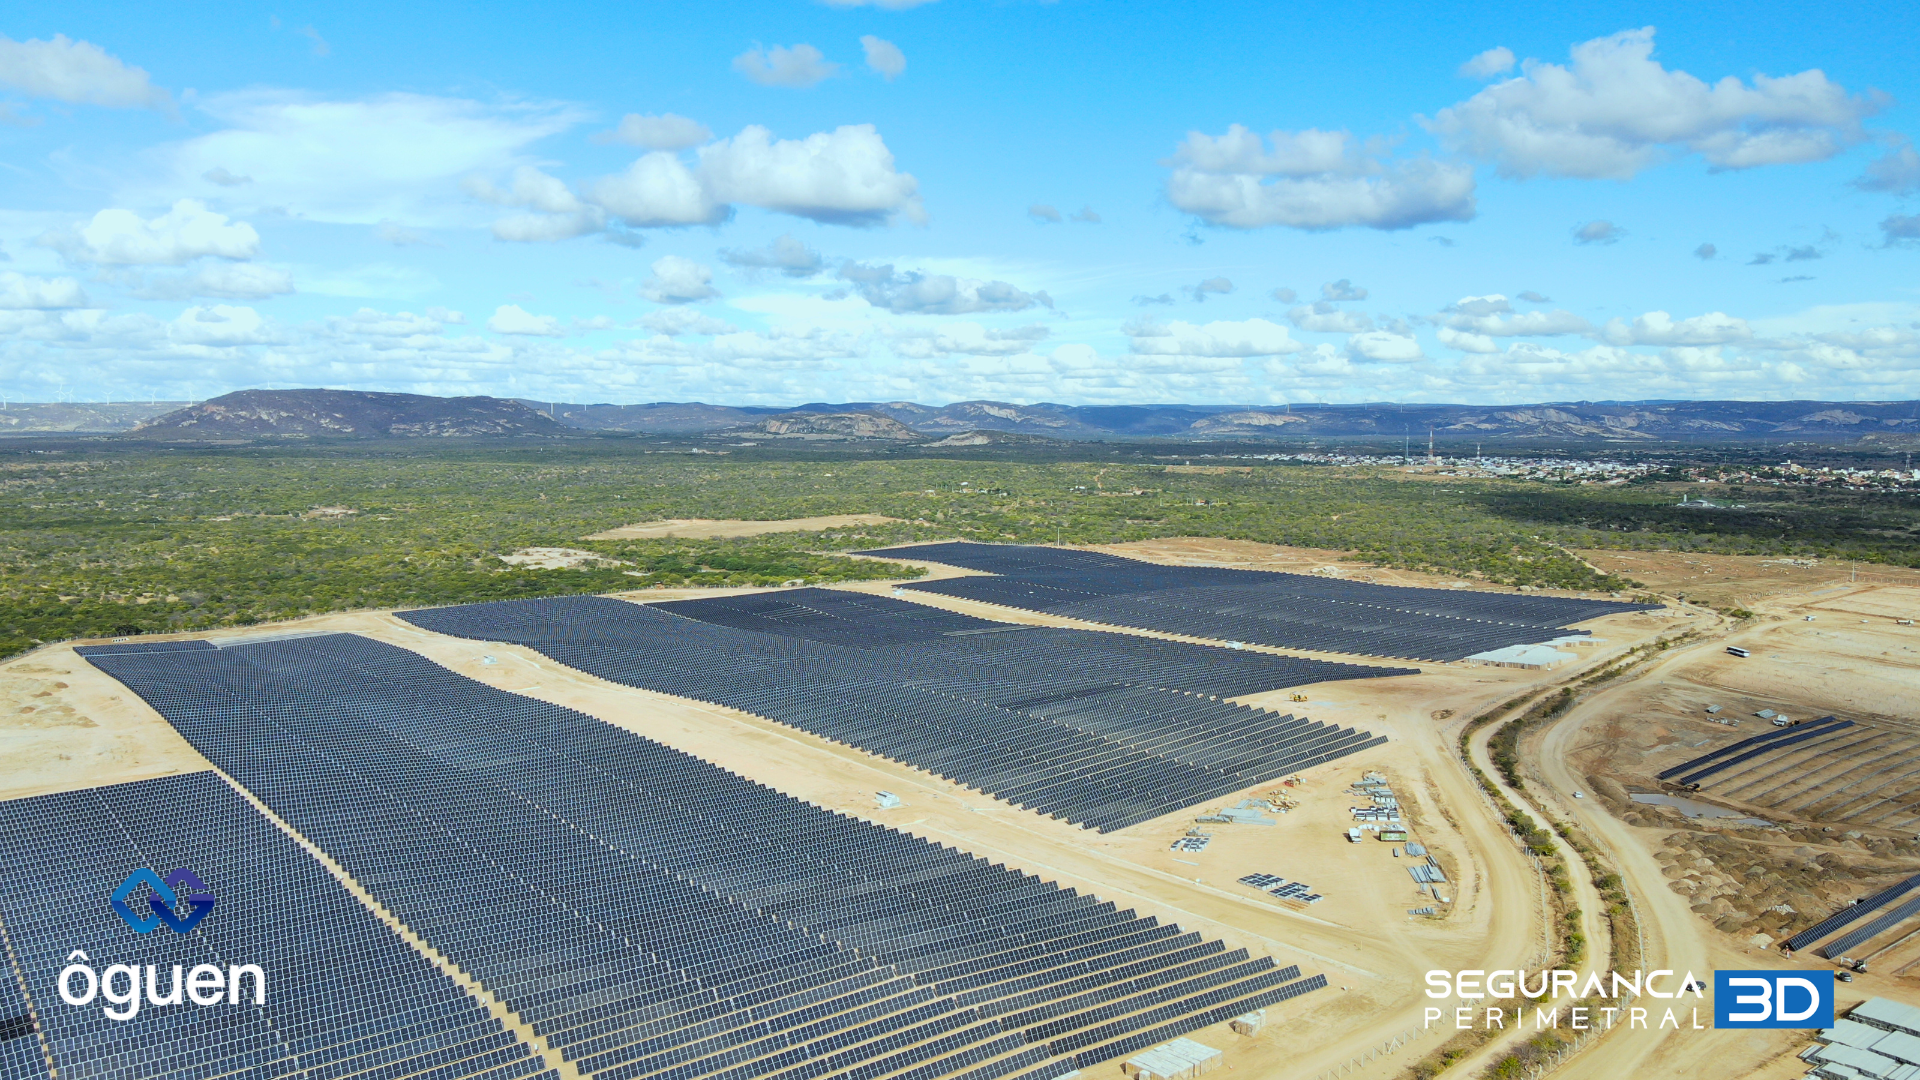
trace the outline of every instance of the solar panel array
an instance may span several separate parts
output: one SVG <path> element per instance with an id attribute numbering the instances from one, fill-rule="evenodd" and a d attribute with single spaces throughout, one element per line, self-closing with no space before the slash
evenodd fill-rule
<path id="1" fill-rule="evenodd" d="M 646 606 L 596 596 L 491 603 L 404 613 L 402 618 L 439 633 L 526 645 L 566 665 L 612 681 L 740 709 L 924 770 L 1040 813 L 1103 831 L 1117 830 L 1385 742 L 1367 733 L 1214 699 L 1317 681 L 1408 673 L 1108 633 L 995 623 L 887 598 L 818 588 Z"/>
<path id="2" fill-rule="evenodd" d="M 51 1076 L 37 1032 L 37 1021 L 11 967 L 0 967 L 0 1022 L 0 1076 L 9 1080 L 48 1080 Z"/>
<path id="3" fill-rule="evenodd" d="M 1683 785 L 1697 784 L 1709 777 L 1738 765 L 1800 743 L 1834 734 L 1854 726 L 1854 721 L 1828 716 L 1812 723 L 1792 727 L 1736 743 L 1659 773 L 1661 780 L 1678 775 L 1674 782 Z"/>
<path id="4" fill-rule="evenodd" d="M 1281 572 L 1161 565 L 1095 552 L 1036 546 L 954 542 L 867 551 L 872 556 L 937 562 L 992 574 L 907 583 L 902 587 L 1095 622 L 1280 647 L 1436 661 L 1455 661 L 1478 652 L 1565 636 L 1562 627 L 1591 618 L 1657 606 L 1582 599 L 1376 585 Z"/>
<path id="5" fill-rule="evenodd" d="M 1821 949 L 1821 954 L 1830 959 L 1836 959 L 1846 956 L 1854 947 L 1871 940 L 1887 930 L 1920 913 L 1920 898 L 1914 898 L 1898 905 L 1883 915 L 1834 939 Z"/>
<path id="6" fill-rule="evenodd" d="M 586 1075 L 617 1080 L 881 1079 L 1054 1077 L 1325 986 L 1315 977 L 987 861 L 812 806 L 593 718 L 459 677 L 407 651 L 348 634 L 186 651 L 88 656 L 154 706 L 200 750 L 337 861 L 402 922 L 484 984 Z"/>
<path id="7" fill-rule="evenodd" d="M 1787 940 L 1787 947 L 1797 950 L 1817 941 L 1888 905 L 1920 887 L 1920 875 L 1915 875 L 1839 911 L 1811 927 L 1797 933 Z"/>
<path id="8" fill-rule="evenodd" d="M 465 991 L 377 919 L 315 860 L 214 774 L 203 772 L 0 803 L 0 874 L 10 885 L 0 896 L 7 930 L 61 1080 L 96 1078 L 324 1077 L 507 1080 L 554 1074 Z M 155 1004 L 150 995 L 126 1021 L 106 1017 L 104 996 L 83 1007 L 64 1003 L 55 980 L 78 948 L 98 973 L 113 964 L 155 965 L 159 985 L 145 990 L 164 999 L 195 965 L 257 964 L 267 978 L 264 1004 L 255 1005 L 250 974 L 238 1004 Z M 161 876 L 180 866 L 192 869 L 217 899 L 213 909 L 185 936 L 164 928 L 139 936 L 111 912 L 108 899 L 129 874 L 145 866 Z M 38 1037 L 30 1033 L 0 1043 L 0 1077 L 47 1077 Z M 144 917 L 146 904 L 136 896 L 131 906 Z"/>

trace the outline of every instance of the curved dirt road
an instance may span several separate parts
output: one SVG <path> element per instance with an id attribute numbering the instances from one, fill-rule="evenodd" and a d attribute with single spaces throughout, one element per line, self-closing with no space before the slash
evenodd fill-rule
<path id="1" fill-rule="evenodd" d="M 1668 1002 L 1645 996 L 1637 1003 L 1649 1009 L 1648 1028 L 1617 1030 L 1573 1059 L 1555 1075 L 1570 1080 L 1613 1080 L 1625 1076 L 1686 1076 L 1696 1078 L 1749 1075 L 1751 1062 L 1730 1061 L 1726 1044 L 1708 1031 L 1692 1031 L 1692 1010 L 1698 1007 L 1701 1024 L 1711 1029 L 1711 972 L 1716 964 L 1708 927 L 1668 885 L 1661 865 L 1632 830 L 1593 799 L 1560 799 L 1560 808 L 1586 831 L 1620 871 L 1639 918 L 1646 950 L 1641 967 L 1647 971 L 1666 969 L 1678 973 L 1662 985 L 1671 988 L 1683 973 L 1692 972 L 1708 987 L 1708 996 Z M 1585 724 L 1620 699 L 1636 694 L 1638 685 L 1703 649 L 1721 649 L 1718 639 L 1676 648 L 1626 680 L 1598 691 L 1575 706 L 1546 732 L 1536 764 L 1553 792 L 1584 791 L 1588 782 L 1568 765 L 1569 754 L 1585 742 Z M 1656 1027 L 1668 1007 L 1674 1010 L 1681 1029 Z"/>

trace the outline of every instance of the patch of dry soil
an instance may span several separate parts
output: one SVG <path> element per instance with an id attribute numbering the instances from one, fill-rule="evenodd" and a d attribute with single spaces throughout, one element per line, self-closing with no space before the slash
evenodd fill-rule
<path id="1" fill-rule="evenodd" d="M 676 519 L 638 523 L 607 530 L 582 538 L 589 540 L 649 539 L 668 538 L 699 539 L 744 537 L 776 533 L 817 531 L 855 526 L 888 524 L 900 520 L 876 514 L 854 514 L 765 521 L 726 519 Z"/>

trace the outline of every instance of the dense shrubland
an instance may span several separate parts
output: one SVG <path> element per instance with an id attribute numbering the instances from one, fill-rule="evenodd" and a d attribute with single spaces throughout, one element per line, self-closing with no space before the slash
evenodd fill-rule
<path id="1" fill-rule="evenodd" d="M 196 629 L 323 612 L 664 586 L 812 583 L 909 575 L 905 569 L 833 553 L 915 539 L 1097 543 L 1192 535 L 1337 549 L 1363 562 L 1465 575 L 1503 584 L 1610 590 L 1630 584 L 1595 572 L 1567 547 L 1630 547 L 1825 555 L 1920 565 L 1920 517 L 1911 505 L 1824 494 L 1802 501 L 1772 493 L 1750 512 L 1685 511 L 1659 490 L 1585 488 L 1512 481 L 1410 481 L 1393 472 L 1259 465 L 1248 471 L 1170 472 L 1153 463 L 868 458 L 823 452 L 818 460 L 764 460 L 658 453 L 619 443 L 394 448 L 74 449 L 50 454 L 24 439 L 0 451 L 0 654 L 64 637 Z M 901 519 L 901 524 L 729 540 L 583 541 L 580 537 L 622 524 L 665 518 L 777 518 L 871 512 Z M 589 549 L 609 560 L 591 569 L 537 570 L 508 567 L 497 556 L 534 545 Z"/>

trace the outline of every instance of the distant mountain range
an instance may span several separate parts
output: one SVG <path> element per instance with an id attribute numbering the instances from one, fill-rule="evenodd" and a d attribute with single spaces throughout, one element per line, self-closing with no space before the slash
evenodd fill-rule
<path id="1" fill-rule="evenodd" d="M 191 403 L 176 401 L 155 403 L 26 403 L 8 402 L 0 406 L 0 434 L 19 433 L 85 432 L 90 433 L 129 431 L 151 418 L 182 408 Z"/>
<path id="2" fill-rule="evenodd" d="M 1920 402 L 1589 402 L 1502 406 L 1363 404 L 1246 407 L 1181 405 L 1081 406 L 970 401 L 935 407 L 908 402 L 814 403 L 785 408 L 665 402 L 633 405 L 555 403 L 485 397 L 442 398 L 417 395 L 312 389 L 242 391 L 184 407 L 177 403 L 92 405 L 7 403 L 0 410 L 0 433 L 127 433 L 139 438 L 200 441 L 269 438 L 392 438 L 554 436 L 585 431 L 617 431 L 676 436 L 709 436 L 773 443 L 789 440 L 851 440 L 967 446 L 1050 440 L 1153 439 L 1254 441 L 1318 438 L 1425 439 L 1429 432 L 1444 441 L 1552 439 L 1625 443 L 1802 440 L 1896 443 L 1920 442 Z"/>
<path id="3" fill-rule="evenodd" d="M 861 415 L 885 417 L 922 436 L 939 437 L 974 431 L 1001 431 L 1060 439 L 1169 438 L 1250 440 L 1309 437 L 1424 437 L 1428 431 L 1454 441 L 1462 437 L 1549 438 L 1637 442 L 1753 438 L 1839 437 L 1850 441 L 1866 435 L 1920 435 L 1920 402 L 1751 402 L 1729 401 L 1565 403 L 1506 406 L 1364 404 L 1241 407 L 1180 405 L 1080 406 L 972 401 L 936 407 L 907 402 L 814 403 L 783 409 L 668 403 L 621 406 L 536 403 L 560 422 L 583 428 L 671 434 L 700 434 L 763 427 L 771 417 Z"/>

